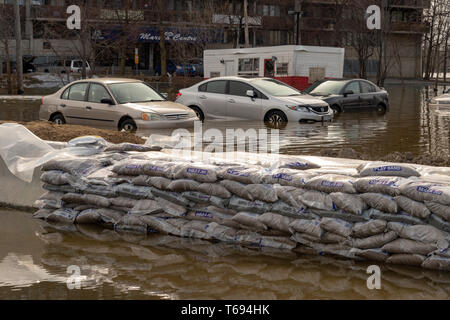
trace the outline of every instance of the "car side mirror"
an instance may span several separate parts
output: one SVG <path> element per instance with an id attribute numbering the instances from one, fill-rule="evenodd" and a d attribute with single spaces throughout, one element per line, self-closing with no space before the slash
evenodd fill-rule
<path id="1" fill-rule="evenodd" d="M 168 93 L 161 93 L 162 96 L 166 99 L 168 99 L 169 96 Z"/>
<path id="2" fill-rule="evenodd" d="M 254 90 L 247 90 L 246 93 L 247 96 L 251 98 L 255 98 L 256 96 L 256 92 L 255 94 Z"/>
<path id="3" fill-rule="evenodd" d="M 111 99 L 107 98 L 103 98 L 105 99 L 101 99 L 100 103 L 101 101 L 101 105 L 102 104 L 114 105 L 114 103 Z"/>
<path id="4" fill-rule="evenodd" d="M 344 93 L 344 97 L 348 97 L 346 96 L 351 95 L 355 93 L 351 90 L 346 90 Z"/>

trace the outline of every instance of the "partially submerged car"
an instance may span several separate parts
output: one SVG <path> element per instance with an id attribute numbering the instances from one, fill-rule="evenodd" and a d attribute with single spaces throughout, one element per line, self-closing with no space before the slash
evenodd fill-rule
<path id="1" fill-rule="evenodd" d="M 165 100 L 166 98 L 144 82 L 132 79 L 97 78 L 93 79 L 76 81 L 64 87 L 54 94 L 46 96 L 42 99 L 39 115 L 40 120 L 49 121 L 59 124 L 71 124 L 108 127 L 132 132 L 138 129 L 159 128 L 169 128 L 192 127 L 197 119 L 196 113 L 186 106 Z"/>
<path id="2" fill-rule="evenodd" d="M 323 80 L 314 84 L 309 88 L 304 91 L 310 95 L 321 99 L 329 104 L 336 114 L 338 113 L 353 109 L 364 109 L 368 108 L 375 109 L 380 112 L 386 112 L 389 107 L 389 93 L 384 89 L 367 80 L 361 79 L 331 79 L 329 80 Z"/>
<path id="3" fill-rule="evenodd" d="M 176 102 L 183 104 L 195 111 L 200 119 L 258 120 L 271 124 L 305 121 L 328 121 L 333 119 L 334 114 L 327 103 L 317 98 L 302 93 L 298 90 L 280 81 L 270 78 L 219 77 L 204 81 L 193 86 L 179 91 Z"/>

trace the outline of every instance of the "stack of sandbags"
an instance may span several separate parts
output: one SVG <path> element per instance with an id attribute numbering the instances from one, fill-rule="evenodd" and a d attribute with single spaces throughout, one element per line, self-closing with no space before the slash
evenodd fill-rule
<path id="1" fill-rule="evenodd" d="M 95 156 L 53 160 L 44 165 L 41 179 L 48 191 L 36 204 L 40 209 L 35 216 L 51 222 L 62 222 L 80 224 L 94 224 L 120 231 L 143 232 L 156 232 L 183 237 L 229 242 L 251 247 L 268 247 L 301 252 L 305 250 L 357 259 L 366 259 L 446 270 L 450 269 L 448 253 L 449 227 L 450 183 L 441 185 L 426 183 L 419 178 L 420 174 L 412 166 L 376 164 L 370 163 L 358 168 L 359 176 L 323 174 L 327 168 L 318 169 L 318 165 L 297 157 L 284 158 L 277 170 L 266 166 L 226 164 L 216 165 L 176 159 L 158 152 L 150 153 L 128 144 L 126 148 L 110 146 L 110 150 Z"/>

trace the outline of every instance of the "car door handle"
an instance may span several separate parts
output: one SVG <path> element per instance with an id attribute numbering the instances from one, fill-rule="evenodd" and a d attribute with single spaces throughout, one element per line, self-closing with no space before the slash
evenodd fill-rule
<path id="1" fill-rule="evenodd" d="M 65 108 L 67 106 L 65 104 L 61 104 L 60 107 Z"/>
<path id="2" fill-rule="evenodd" d="M 90 106 L 86 106 L 86 109 L 91 110 L 92 110 L 92 107 Z"/>
<path id="3" fill-rule="evenodd" d="M 207 97 L 203 95 L 203 96 L 198 97 L 201 99 L 205 99 L 203 100 L 207 99 Z"/>
<path id="4" fill-rule="evenodd" d="M 234 99 L 229 99 L 228 102 L 231 103 L 236 103 Z"/>

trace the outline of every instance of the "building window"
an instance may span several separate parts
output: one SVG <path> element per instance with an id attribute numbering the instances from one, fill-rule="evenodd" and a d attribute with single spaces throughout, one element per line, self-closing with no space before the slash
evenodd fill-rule
<path id="1" fill-rule="evenodd" d="M 263 5 L 263 16 L 280 16 L 280 6 L 278 5 Z"/>
<path id="2" fill-rule="evenodd" d="M 259 74 L 259 58 L 243 58 L 239 59 L 239 66 L 238 75 L 247 75 L 258 76 Z"/>
<path id="3" fill-rule="evenodd" d="M 43 49 L 46 50 L 51 50 L 51 43 L 49 42 L 43 42 Z"/>
<path id="4" fill-rule="evenodd" d="M 288 75 L 288 63 L 277 63 L 276 66 L 276 71 L 277 75 Z"/>
<path id="5" fill-rule="evenodd" d="M 213 78 L 220 77 L 220 72 L 210 72 L 210 78 Z"/>

